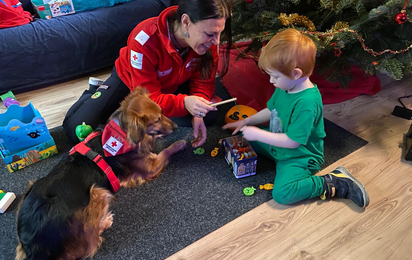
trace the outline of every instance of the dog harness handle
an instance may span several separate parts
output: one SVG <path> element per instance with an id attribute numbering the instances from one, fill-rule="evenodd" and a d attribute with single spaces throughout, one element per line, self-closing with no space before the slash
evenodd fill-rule
<path id="1" fill-rule="evenodd" d="M 95 162 L 99 167 L 106 175 L 111 185 L 114 192 L 116 192 L 120 187 L 120 183 L 118 179 L 114 173 L 112 169 L 107 163 L 101 155 L 96 152 L 86 145 L 87 142 L 96 137 L 101 135 L 101 131 L 95 131 L 93 132 L 87 136 L 85 140 L 72 147 L 69 153 L 71 155 L 76 152 L 77 152 Z"/>

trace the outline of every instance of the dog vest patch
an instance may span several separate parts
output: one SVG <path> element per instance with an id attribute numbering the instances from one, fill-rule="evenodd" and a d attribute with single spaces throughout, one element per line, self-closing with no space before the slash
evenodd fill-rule
<path id="1" fill-rule="evenodd" d="M 113 156 L 129 152 L 136 147 L 131 145 L 127 142 L 127 134 L 118 124 L 115 120 L 111 120 L 106 126 L 103 131 L 102 138 L 104 153 L 105 157 Z"/>

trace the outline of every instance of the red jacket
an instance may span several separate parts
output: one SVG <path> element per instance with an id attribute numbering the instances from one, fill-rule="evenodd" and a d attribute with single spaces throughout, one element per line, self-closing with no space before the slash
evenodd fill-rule
<path id="1" fill-rule="evenodd" d="M 127 46 L 121 49 L 119 57 L 115 62 L 116 70 L 121 80 L 132 90 L 139 86 L 146 88 L 150 93 L 150 98 L 160 105 L 166 117 L 181 117 L 188 113 L 184 106 L 183 98 L 188 95 L 182 94 L 173 94 L 181 84 L 190 79 L 190 95 L 197 95 L 210 101 L 215 91 L 215 78 L 218 60 L 217 46 L 213 45 L 210 49 L 214 57 L 214 67 L 210 79 L 202 80 L 198 69 L 200 62 L 200 56 L 190 48 L 185 60 L 182 60 L 180 55 L 173 46 L 168 36 L 167 19 L 168 15 L 177 10 L 177 6 L 173 6 L 166 9 L 157 17 L 150 18 L 142 22 L 136 26 L 129 36 Z"/>

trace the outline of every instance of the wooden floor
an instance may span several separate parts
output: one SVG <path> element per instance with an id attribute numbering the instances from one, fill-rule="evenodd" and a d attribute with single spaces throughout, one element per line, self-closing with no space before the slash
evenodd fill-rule
<path id="1" fill-rule="evenodd" d="M 167 260 L 188 259 L 237 259 L 357 259 L 412 259 L 412 167 L 410 163 L 402 161 L 402 140 L 412 121 L 392 116 L 391 112 L 398 103 L 397 98 L 412 93 L 411 83 L 406 80 L 394 82 L 382 78 L 383 90 L 374 96 L 361 96 L 339 104 L 325 105 L 325 117 L 335 123 L 369 142 L 366 146 L 343 158 L 319 173 L 325 174 L 340 165 L 344 166 L 365 185 L 372 201 L 365 211 L 361 210 L 348 200 L 337 199 L 328 201 L 312 200 L 292 206 L 284 206 L 271 201 L 261 205 L 171 256 Z M 88 86 L 88 77 L 82 78 L 43 89 L 16 95 L 17 99 L 24 105 L 31 101 L 44 117 L 49 128 L 61 125 L 64 114 Z M 91 75 L 106 79 L 110 73 L 109 69 Z"/>

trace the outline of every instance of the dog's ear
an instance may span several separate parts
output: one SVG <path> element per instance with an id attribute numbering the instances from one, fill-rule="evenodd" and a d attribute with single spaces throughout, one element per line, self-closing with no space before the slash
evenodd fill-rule
<path id="1" fill-rule="evenodd" d="M 143 96 L 148 97 L 148 92 L 146 89 L 139 86 L 130 94 L 126 98 L 121 104 L 120 112 L 117 116 L 120 124 L 127 132 L 127 139 L 129 143 L 135 145 L 139 143 L 145 136 L 146 132 L 146 125 L 147 117 L 142 113 L 144 101 L 142 104 Z"/>
<path id="2" fill-rule="evenodd" d="M 129 113 L 126 115 L 119 110 L 111 114 L 116 118 L 118 119 L 119 125 L 120 127 L 126 131 L 127 135 L 126 137 L 129 144 L 135 145 L 141 141 L 144 136 L 144 132 L 143 132 L 143 136 L 141 132 L 146 130 L 141 125 L 143 124 L 138 121 L 141 121 L 139 117 L 135 117 L 135 116 L 131 117 Z"/>
<path id="3" fill-rule="evenodd" d="M 139 143 L 145 136 L 146 132 L 146 128 L 144 120 L 145 119 L 140 117 L 136 117 L 130 122 L 128 122 L 127 131 L 127 138 L 129 143 L 135 145 Z"/>
<path id="4" fill-rule="evenodd" d="M 146 88 L 144 88 L 140 86 L 139 86 L 132 92 L 134 92 L 141 95 L 145 96 L 149 96 L 149 93 Z"/>

